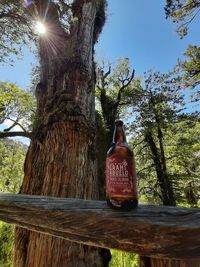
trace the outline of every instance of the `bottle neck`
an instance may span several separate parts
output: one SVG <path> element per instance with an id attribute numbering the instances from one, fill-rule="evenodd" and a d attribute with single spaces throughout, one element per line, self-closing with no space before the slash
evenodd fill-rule
<path id="1" fill-rule="evenodd" d="M 126 141 L 126 137 L 124 129 L 122 125 L 117 125 L 119 126 L 115 126 L 115 128 L 113 136 L 113 142 L 114 144 L 119 143 L 127 143 Z"/>

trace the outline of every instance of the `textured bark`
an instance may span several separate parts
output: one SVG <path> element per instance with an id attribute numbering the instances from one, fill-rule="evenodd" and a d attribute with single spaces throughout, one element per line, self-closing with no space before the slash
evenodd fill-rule
<path id="1" fill-rule="evenodd" d="M 50 1 L 44 0 L 35 0 L 34 4 L 38 14 L 43 18 L 45 14 L 45 22 L 48 28 L 48 35 L 40 39 L 41 80 L 36 89 L 37 107 L 37 119 L 32 139 L 25 162 L 25 177 L 21 189 L 21 193 L 40 195 L 93 199 L 98 199 L 98 184 L 96 176 L 95 133 L 94 98 L 94 85 L 95 81 L 93 57 L 94 49 L 94 44 L 103 25 L 105 17 L 104 10 L 105 0 L 75 0 L 72 6 L 72 13 L 76 20 L 71 24 L 70 33 L 65 31 L 59 20 L 57 6 Z M 107 266 L 107 262 L 102 255 L 105 251 L 68 242 L 64 240 L 17 228 L 15 238 L 15 250 L 14 267 L 39 267 L 46 266 L 59 267 L 68 266 L 72 267 L 87 266 Z"/>
<path id="2" fill-rule="evenodd" d="M 193 209 L 161 206 L 148 206 L 141 205 L 132 212 L 119 212 L 111 210 L 104 201 L 85 200 L 35 196 L 26 195 L 4 194 L 0 194 L 0 218 L 7 222 L 14 223 L 33 230 L 64 238 L 76 242 L 95 246 L 112 248 L 130 252 L 135 252 L 144 255 L 155 257 L 187 259 L 200 258 L 200 209 Z M 53 245 L 57 243 L 47 242 L 46 238 L 42 240 L 47 245 Z M 57 257 L 60 255 L 56 253 L 52 257 Z M 33 253 L 35 253 L 35 247 L 33 247 Z M 34 237 L 39 234 L 33 233 Z M 51 256 L 48 253 L 47 258 Z M 29 260 L 37 260 L 32 258 Z M 63 239 L 63 245 L 65 244 Z"/>

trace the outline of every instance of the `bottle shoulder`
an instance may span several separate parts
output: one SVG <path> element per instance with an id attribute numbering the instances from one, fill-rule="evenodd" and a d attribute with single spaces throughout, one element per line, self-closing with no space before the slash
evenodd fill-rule
<path id="1" fill-rule="evenodd" d="M 110 147 L 107 153 L 107 155 L 108 157 L 112 155 L 113 154 L 118 154 L 122 156 L 128 157 L 132 157 L 134 156 L 133 151 L 127 146 L 129 145 L 122 143 L 124 144 L 115 144 Z"/>

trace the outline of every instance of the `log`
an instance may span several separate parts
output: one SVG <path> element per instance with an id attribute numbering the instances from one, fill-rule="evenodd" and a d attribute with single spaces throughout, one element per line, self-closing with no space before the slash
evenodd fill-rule
<path id="1" fill-rule="evenodd" d="M 183 259 L 196 259 L 200 258 L 200 209 L 191 208 L 193 209 L 162 206 L 139 205 L 139 207 L 131 211 L 125 212 L 110 210 L 104 201 L 95 201 L 75 199 L 70 199 L 29 195 L 0 193 L 0 220 L 26 228 L 35 231 L 63 238 L 71 241 L 93 246 L 122 250 L 123 251 L 132 252 L 151 257 Z"/>

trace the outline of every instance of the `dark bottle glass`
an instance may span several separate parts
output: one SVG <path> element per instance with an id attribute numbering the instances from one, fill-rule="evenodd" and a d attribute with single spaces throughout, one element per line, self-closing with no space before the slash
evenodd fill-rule
<path id="1" fill-rule="evenodd" d="M 106 199 L 109 207 L 114 209 L 125 210 L 131 209 L 137 207 L 138 203 L 137 189 L 136 184 L 136 172 L 134 156 L 126 141 L 125 132 L 123 126 L 123 121 L 117 120 L 115 123 L 115 128 L 113 136 L 113 142 L 107 153 L 106 166 Z"/>

